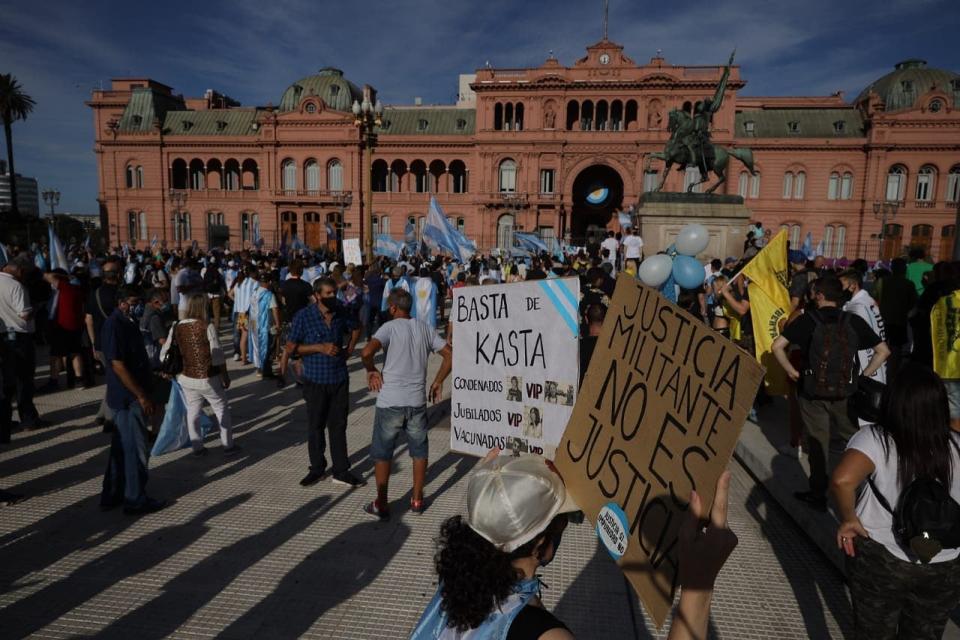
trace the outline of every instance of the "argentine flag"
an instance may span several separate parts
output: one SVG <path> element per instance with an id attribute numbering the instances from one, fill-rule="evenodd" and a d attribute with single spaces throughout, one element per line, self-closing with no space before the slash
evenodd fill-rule
<path id="1" fill-rule="evenodd" d="M 437 319 L 437 288 L 431 277 L 419 277 L 416 281 L 414 289 L 414 317 L 426 323 L 434 329 L 436 329 Z"/>
<path id="2" fill-rule="evenodd" d="M 396 241 L 383 234 L 379 234 L 375 239 L 374 252 L 375 255 L 385 256 L 394 260 L 398 260 L 400 256 L 403 245 L 400 241 Z"/>
<path id="3" fill-rule="evenodd" d="M 542 252 L 548 252 L 547 246 L 536 234 L 527 232 L 514 232 L 514 239 L 519 247 L 533 254 L 538 255 Z"/>
<path id="4" fill-rule="evenodd" d="M 448 252 L 456 259 L 461 262 L 467 262 L 476 252 L 476 246 L 464 237 L 447 219 L 435 197 L 431 196 L 428 214 L 423 229 L 423 235 L 424 243 L 432 249 Z"/>
<path id="5" fill-rule="evenodd" d="M 50 270 L 59 268 L 69 273 L 69 269 L 64 250 L 62 245 L 51 224 L 48 228 L 49 238 L 49 246 Z"/>

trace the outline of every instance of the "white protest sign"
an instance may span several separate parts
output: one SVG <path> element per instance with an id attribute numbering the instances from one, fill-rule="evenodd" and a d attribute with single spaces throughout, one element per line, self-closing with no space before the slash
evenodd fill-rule
<path id="1" fill-rule="evenodd" d="M 352 238 L 348 239 L 344 239 L 343 244 L 344 260 L 345 264 L 352 264 L 358 266 L 362 264 L 362 255 L 360 247 L 360 242 L 359 238 Z"/>
<path id="2" fill-rule="evenodd" d="M 451 317 L 453 324 L 453 375 L 451 405 L 451 450 L 481 456 L 493 447 L 538 453 L 552 459 L 573 409 L 579 377 L 579 280 L 575 277 L 496 285 L 455 288 Z"/>

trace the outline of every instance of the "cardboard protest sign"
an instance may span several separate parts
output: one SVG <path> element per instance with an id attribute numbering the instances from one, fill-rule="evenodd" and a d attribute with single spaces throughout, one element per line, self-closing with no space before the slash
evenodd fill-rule
<path id="1" fill-rule="evenodd" d="M 359 238 L 343 239 L 343 244 L 344 260 L 345 264 L 361 265 L 363 262 Z"/>
<path id="2" fill-rule="evenodd" d="M 688 505 L 690 491 L 695 488 L 707 507 L 712 504 L 717 479 L 727 465 L 762 378 L 762 369 L 753 357 L 663 297 L 628 276 L 620 276 L 572 416 L 556 453 L 555 463 L 574 499 L 597 527 L 598 536 L 624 572 L 658 626 L 662 626 L 672 606 L 678 575 L 678 531 Z"/>
<path id="3" fill-rule="evenodd" d="M 497 285 L 455 288 L 451 316 L 453 327 L 453 377 L 451 399 L 451 450 L 481 456 L 493 447 L 539 453 L 551 459 L 573 409 L 579 375 L 579 320 L 578 315 L 579 281 L 576 277 Z"/>

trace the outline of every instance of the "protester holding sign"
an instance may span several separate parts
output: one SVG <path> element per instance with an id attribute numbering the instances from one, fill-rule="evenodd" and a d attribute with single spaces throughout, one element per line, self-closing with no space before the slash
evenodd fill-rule
<path id="1" fill-rule="evenodd" d="M 377 499 L 363 507 L 367 513 L 383 520 L 389 518 L 388 495 L 388 483 L 396 439 L 401 429 L 407 432 L 409 454 L 413 461 L 413 485 L 410 510 L 417 514 L 424 510 L 423 495 L 428 456 L 426 403 L 427 397 L 425 384 L 428 358 L 431 352 L 439 353 L 444 359 L 430 388 L 429 399 L 436 404 L 442 396 L 442 384 L 452 369 L 452 350 L 445 340 L 427 322 L 409 317 L 414 302 L 409 292 L 396 287 L 388 296 L 388 312 L 392 319 L 381 327 L 364 348 L 361 355 L 366 370 L 369 389 L 378 393 L 370 454 L 375 463 Z M 382 373 L 375 368 L 374 356 L 382 348 L 387 352 Z"/>
<path id="2" fill-rule="evenodd" d="M 443 522 L 435 562 L 440 586 L 411 635 L 411 640 L 455 640 L 469 634 L 470 640 L 569 640 L 574 638 L 564 623 L 542 607 L 538 569 L 555 559 L 571 512 L 578 511 L 561 478 L 538 456 L 498 457 L 499 450 L 493 450 L 474 470 L 468 482 L 466 516 L 456 515 Z M 727 526 L 729 472 L 719 476 L 707 527 L 702 526 L 703 504 L 696 492 L 690 493 L 690 505 L 679 535 L 681 596 L 668 639 L 706 638 L 713 588 L 717 574 L 737 544 L 737 537 Z"/>

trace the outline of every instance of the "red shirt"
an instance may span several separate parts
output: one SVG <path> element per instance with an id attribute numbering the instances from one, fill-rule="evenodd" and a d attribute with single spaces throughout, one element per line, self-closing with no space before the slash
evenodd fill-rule
<path id="1" fill-rule="evenodd" d="M 69 331 L 78 331 L 82 329 L 83 323 L 83 295 L 80 287 L 71 284 L 62 280 L 58 285 L 58 294 L 55 321 L 60 327 Z"/>

